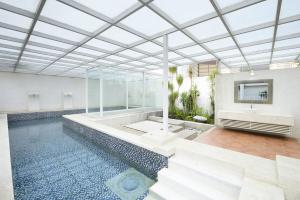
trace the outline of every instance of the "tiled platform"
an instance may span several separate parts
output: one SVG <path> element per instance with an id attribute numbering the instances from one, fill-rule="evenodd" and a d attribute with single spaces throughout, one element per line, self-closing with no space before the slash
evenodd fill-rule
<path id="1" fill-rule="evenodd" d="M 275 155 L 282 155 L 296 158 L 300 159 L 300 143 L 296 139 L 276 136 L 263 134 L 259 134 L 247 132 L 244 132 L 219 128 L 216 128 L 211 131 L 203 134 L 198 137 L 195 141 L 224 148 L 236 151 L 258 156 L 270 159 L 275 159 Z"/>

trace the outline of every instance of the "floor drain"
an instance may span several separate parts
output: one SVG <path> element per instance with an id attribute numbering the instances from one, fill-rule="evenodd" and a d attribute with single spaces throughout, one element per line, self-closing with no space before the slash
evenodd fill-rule
<path id="1" fill-rule="evenodd" d="M 130 177 L 125 177 L 127 178 L 123 179 L 122 184 L 123 189 L 127 190 L 128 191 L 132 191 L 136 189 L 139 185 L 139 182 L 137 178 L 136 177 L 128 176 Z"/>

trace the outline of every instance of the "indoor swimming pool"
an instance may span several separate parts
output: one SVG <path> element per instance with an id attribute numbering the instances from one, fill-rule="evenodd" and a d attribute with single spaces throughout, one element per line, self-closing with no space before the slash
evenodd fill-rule
<path id="1" fill-rule="evenodd" d="M 13 177 L 14 191 L 15 199 L 81 199 L 94 199 L 109 200 L 120 199 L 124 200 L 135 199 L 142 199 L 147 195 L 148 189 L 155 182 L 132 167 L 124 161 L 108 152 L 83 136 L 63 126 L 61 118 L 51 119 L 35 120 L 10 123 L 9 130 L 11 154 Z"/>

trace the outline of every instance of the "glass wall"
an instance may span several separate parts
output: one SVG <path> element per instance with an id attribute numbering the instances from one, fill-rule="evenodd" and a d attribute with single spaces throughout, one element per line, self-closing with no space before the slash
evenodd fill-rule
<path id="1" fill-rule="evenodd" d="M 93 69 L 88 71 L 87 72 L 87 100 L 88 104 L 87 109 L 89 113 L 92 112 L 100 112 L 100 86 L 99 73 L 98 69 Z"/>
<path id="2" fill-rule="evenodd" d="M 143 72 L 122 71 L 118 71 L 115 69 L 92 69 L 87 71 L 87 94 L 88 112 L 100 112 L 101 100 L 101 93 L 102 95 L 102 99 L 103 111 L 107 111 L 127 109 L 132 109 L 146 107 L 162 107 L 162 77 L 141 73 Z M 102 82 L 100 78 L 102 74 Z"/>

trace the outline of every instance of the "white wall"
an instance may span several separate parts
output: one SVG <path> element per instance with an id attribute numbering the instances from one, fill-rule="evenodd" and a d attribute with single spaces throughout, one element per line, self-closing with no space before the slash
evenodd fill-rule
<path id="1" fill-rule="evenodd" d="M 295 69 L 270 70 L 264 71 L 257 71 L 253 77 L 247 72 L 232 74 L 223 74 L 217 76 L 216 85 L 216 114 L 220 110 L 244 110 L 250 108 L 250 104 L 234 103 L 234 81 L 241 80 L 271 79 L 273 79 L 273 104 L 254 104 L 254 108 L 258 110 L 258 112 L 270 113 L 272 114 L 293 115 L 295 118 L 294 137 L 300 138 L 300 69 L 299 68 Z"/>
<path id="2" fill-rule="evenodd" d="M 0 112 L 4 112 L 27 111 L 28 105 L 28 93 L 39 93 L 40 97 L 40 110 L 55 110 L 63 108 L 62 98 L 63 92 L 71 92 L 73 95 L 73 108 L 85 108 L 85 80 L 80 78 L 57 77 L 53 76 L 35 75 L 30 74 L 10 73 L 0 72 Z"/>

